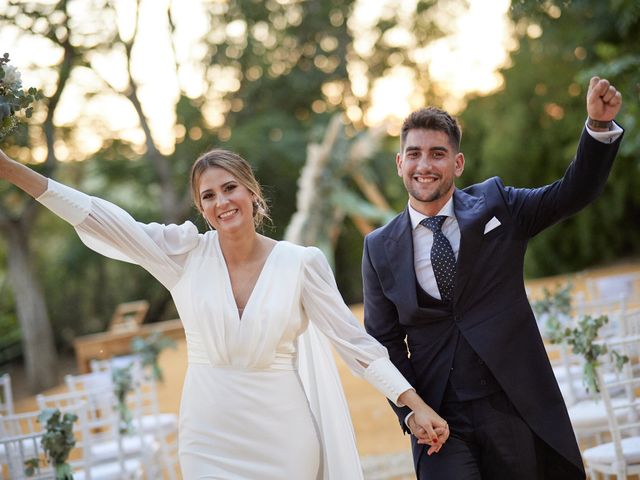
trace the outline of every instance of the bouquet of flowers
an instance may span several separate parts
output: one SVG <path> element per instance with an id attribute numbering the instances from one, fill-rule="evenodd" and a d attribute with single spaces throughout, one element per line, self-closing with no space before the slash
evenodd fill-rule
<path id="1" fill-rule="evenodd" d="M 23 90 L 20 72 L 13 66 L 9 64 L 9 53 L 4 53 L 0 60 L 0 141 L 10 134 L 17 128 L 19 121 L 15 114 L 23 110 L 27 118 L 31 117 L 33 110 L 31 103 L 42 98 L 42 94 L 35 88 L 31 87 L 27 91 Z"/>

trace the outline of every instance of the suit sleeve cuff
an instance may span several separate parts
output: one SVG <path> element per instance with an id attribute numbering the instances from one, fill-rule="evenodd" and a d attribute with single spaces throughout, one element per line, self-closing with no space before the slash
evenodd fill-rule
<path id="1" fill-rule="evenodd" d="M 91 205 L 92 201 L 90 196 L 72 188 L 59 183 L 51 179 L 48 180 L 47 190 L 35 199 L 39 202 L 60 217 L 72 225 L 76 226 L 84 221 L 91 211 Z"/>
<path id="2" fill-rule="evenodd" d="M 410 431 L 409 423 L 408 425 L 409 420 L 414 414 L 416 412 L 412 411 L 408 414 L 407 414 L 404 420 L 405 425 Z"/>
<path id="3" fill-rule="evenodd" d="M 623 134 L 623 130 L 614 120 L 612 129 L 608 131 L 601 132 L 595 131 L 590 129 L 587 122 L 585 122 L 585 128 L 589 135 L 596 140 L 608 144 L 613 143 Z"/>
<path id="4" fill-rule="evenodd" d="M 398 407 L 405 406 L 399 402 L 398 398 L 401 394 L 413 388 L 390 360 L 388 357 L 381 357 L 369 364 L 364 373 L 364 379 L 382 393 Z"/>

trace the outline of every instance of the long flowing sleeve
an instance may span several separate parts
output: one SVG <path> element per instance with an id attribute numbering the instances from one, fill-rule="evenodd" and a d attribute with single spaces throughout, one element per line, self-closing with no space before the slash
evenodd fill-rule
<path id="1" fill-rule="evenodd" d="M 304 273 L 302 288 L 302 299 L 303 307 L 309 319 L 330 341 L 338 353 L 353 373 L 367 381 L 399 407 L 398 397 L 412 387 L 392 363 L 385 348 L 365 331 L 344 302 L 338 289 L 331 269 L 323 253 L 315 247 L 308 247 L 305 252 Z"/>
<path id="2" fill-rule="evenodd" d="M 83 243 L 93 250 L 108 257 L 142 266 L 170 290 L 179 279 L 188 253 L 197 246 L 199 239 L 197 228 L 190 221 L 180 225 L 163 225 L 156 223 L 145 224 L 135 221 L 126 211 L 108 201 L 93 197 L 49 179 L 48 188 L 37 200 L 61 218 L 73 225 Z"/>

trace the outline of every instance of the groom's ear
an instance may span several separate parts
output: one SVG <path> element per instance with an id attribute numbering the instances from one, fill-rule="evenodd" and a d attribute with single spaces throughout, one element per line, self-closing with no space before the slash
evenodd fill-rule
<path id="1" fill-rule="evenodd" d="M 455 162 L 454 167 L 454 174 L 456 178 L 459 178 L 462 174 L 464 170 L 465 161 L 464 154 L 460 152 L 456 154 L 454 161 Z"/>
<path id="2" fill-rule="evenodd" d="M 402 156 L 400 152 L 399 151 L 396 155 L 396 160 L 397 172 L 398 176 L 402 177 Z"/>

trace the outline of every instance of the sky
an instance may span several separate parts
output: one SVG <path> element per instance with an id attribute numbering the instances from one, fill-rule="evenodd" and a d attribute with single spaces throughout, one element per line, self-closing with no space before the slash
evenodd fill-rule
<path id="1" fill-rule="evenodd" d="M 416 53 L 417 58 L 422 62 L 440 91 L 448 96 L 442 107 L 456 114 L 464 107 L 463 97 L 470 93 L 487 94 L 502 86 L 502 77 L 496 71 L 507 64 L 510 51 L 516 48 L 512 34 L 512 28 L 506 16 L 511 0 L 469 0 L 469 9 L 455 8 L 455 2 L 439 2 L 435 8 L 439 8 L 438 15 L 442 18 L 441 25 L 448 34 L 443 38 L 433 42 L 425 48 Z M 414 109 L 423 106 L 415 103 L 422 99 L 412 100 L 411 95 L 413 78 L 411 72 L 400 69 L 392 77 L 380 79 L 374 87 L 374 100 L 373 107 L 369 113 L 369 123 L 375 125 L 387 119 L 402 119 Z M 378 14 L 372 6 L 376 3 L 360 0 L 361 9 L 372 16 Z"/>
<path id="2" fill-rule="evenodd" d="M 468 9 L 456 8 L 459 2 L 449 1 L 439 2 L 435 8 L 446 37 L 414 52 L 415 58 L 428 72 L 435 86 L 445 96 L 444 108 L 456 113 L 464 107 L 464 96 L 469 93 L 488 93 L 500 87 L 503 80 L 496 70 L 507 64 L 509 51 L 515 48 L 510 24 L 506 15 L 510 0 L 469 0 Z M 140 85 L 139 94 L 157 145 L 165 153 L 170 153 L 174 146 L 176 136 L 185 132 L 176 131 L 174 109 L 179 87 L 189 95 L 199 97 L 205 87 L 199 65 L 199 56 L 204 54 L 197 41 L 208 29 L 204 15 L 199 15 L 202 0 L 181 0 L 173 4 L 176 27 L 176 55 L 182 65 L 179 77 L 175 77 L 171 56 L 161 52 L 171 52 L 164 13 L 168 0 L 143 0 L 141 4 L 139 31 L 133 54 L 133 73 Z M 101 132 L 96 129 L 94 119 L 98 117 L 107 128 L 117 131 L 123 139 L 142 146 L 143 138 L 135 111 L 126 99 L 107 93 L 99 93 L 86 102 L 76 101 L 87 89 L 104 90 L 104 80 L 117 89 L 122 89 L 126 83 L 121 56 L 95 53 L 92 60 L 103 81 L 88 69 L 76 70 L 73 80 L 64 93 L 55 120 L 58 125 L 74 125 L 76 133 L 75 143 L 86 153 L 99 148 L 102 142 Z M 391 133 L 410 111 L 421 106 L 422 99 L 414 94 L 414 72 L 405 67 L 397 67 L 388 76 L 376 80 L 371 86 L 374 101 L 362 120 L 368 126 L 375 126 L 384 122 Z M 0 50 L 11 52 L 12 64 L 21 69 L 24 86 L 39 86 L 47 83 L 42 70 L 28 70 L 29 63 L 43 66 L 56 61 L 55 54 L 47 50 L 44 44 L 16 36 L 15 29 L 3 27 L 0 33 Z M 359 29 L 373 23 L 389 5 L 390 0 L 358 0 L 354 14 L 354 26 Z M 104 21 L 117 21 L 123 36 L 131 35 L 134 26 L 130 0 L 117 0 L 118 18 Z M 205 113 L 211 125 L 221 125 L 225 119 L 213 102 Z M 398 9 L 400 16 L 412 14 L 416 0 L 401 0 Z M 356 38 L 355 47 L 361 54 L 372 47 L 364 35 Z M 215 86 L 234 91 L 234 79 L 220 77 Z M 243 34 L 242 25 L 228 25 L 226 34 Z M 393 32 L 398 43 L 403 42 L 408 33 L 399 28 Z M 61 141 L 56 147 L 61 159 L 65 159 L 65 145 Z M 93 2 L 73 2 L 74 8 L 86 8 Z M 45 152 L 43 148 L 32 152 L 35 156 L 44 158 Z M 355 110 L 354 115 L 363 115 Z"/>

